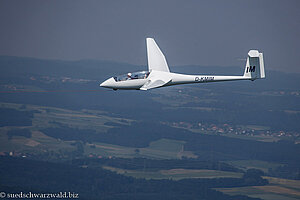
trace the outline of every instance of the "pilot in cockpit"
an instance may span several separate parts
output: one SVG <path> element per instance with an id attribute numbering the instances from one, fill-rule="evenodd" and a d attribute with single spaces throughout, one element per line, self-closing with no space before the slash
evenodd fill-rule
<path id="1" fill-rule="evenodd" d="M 127 74 L 127 79 L 129 80 L 133 78 L 131 76 L 133 75 L 130 73 Z"/>

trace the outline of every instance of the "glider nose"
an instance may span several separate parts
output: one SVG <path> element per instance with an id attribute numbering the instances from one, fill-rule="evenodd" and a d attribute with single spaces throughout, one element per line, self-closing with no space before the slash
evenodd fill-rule
<path id="1" fill-rule="evenodd" d="M 111 78 L 110 78 L 100 84 L 100 87 L 111 88 L 114 86 L 115 81 L 113 77 Z"/>

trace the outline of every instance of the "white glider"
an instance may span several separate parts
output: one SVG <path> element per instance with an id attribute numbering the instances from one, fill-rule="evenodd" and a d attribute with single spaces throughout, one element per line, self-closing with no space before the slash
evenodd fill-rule
<path id="1" fill-rule="evenodd" d="M 110 78 L 100 84 L 101 87 L 110 88 L 115 90 L 119 89 L 136 90 L 147 90 L 155 88 L 181 84 L 198 83 L 217 82 L 222 81 L 245 80 L 253 80 L 265 78 L 264 64 L 263 59 L 263 54 L 256 50 L 249 50 L 245 70 L 243 76 L 225 76 L 203 75 L 188 75 L 170 72 L 167 62 L 164 55 L 156 43 L 153 38 L 146 38 L 147 47 L 148 67 L 148 71 L 135 72 L 113 77 Z"/>

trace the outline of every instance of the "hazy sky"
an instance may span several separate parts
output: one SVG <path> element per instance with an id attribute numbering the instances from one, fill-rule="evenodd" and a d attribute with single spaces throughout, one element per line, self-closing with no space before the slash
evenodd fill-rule
<path id="1" fill-rule="evenodd" d="M 0 55 L 23 56 L 52 59 L 75 60 L 91 58 L 119 61 L 135 64 L 146 65 L 146 56 L 145 37 L 154 37 L 167 58 L 169 65 L 185 65 L 189 64 L 211 66 L 239 66 L 243 67 L 245 63 L 244 59 L 250 49 L 257 49 L 264 52 L 266 69 L 274 69 L 300 73 L 300 0 L 254 0 L 248 1 L 244 0 L 222 0 L 218 1 L 210 0 L 205 1 L 193 0 L 131 0 L 100 0 L 96 1 L 86 0 L 50 0 L 46 1 L 18 0 L 0 0 Z"/>

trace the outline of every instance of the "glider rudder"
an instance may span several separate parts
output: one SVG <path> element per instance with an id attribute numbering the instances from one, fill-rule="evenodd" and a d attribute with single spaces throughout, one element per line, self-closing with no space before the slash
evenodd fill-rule
<path id="1" fill-rule="evenodd" d="M 252 80 L 258 79 L 265 78 L 265 74 L 263 57 L 263 53 L 261 53 L 257 50 L 250 50 L 248 53 L 244 75 L 245 78 L 248 78 Z"/>

